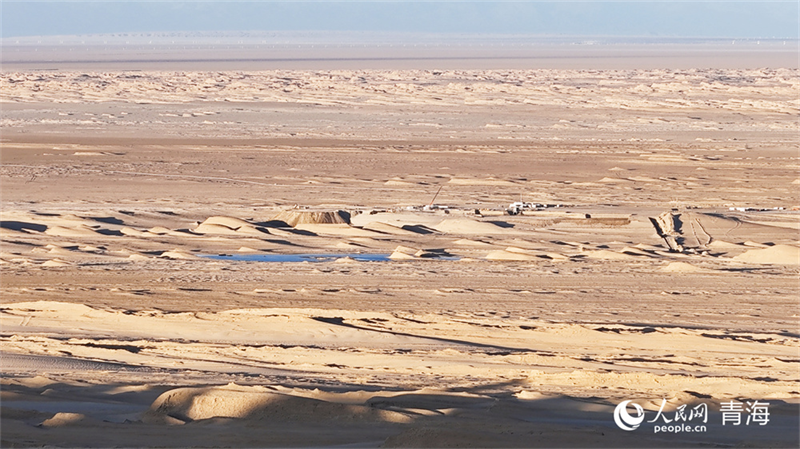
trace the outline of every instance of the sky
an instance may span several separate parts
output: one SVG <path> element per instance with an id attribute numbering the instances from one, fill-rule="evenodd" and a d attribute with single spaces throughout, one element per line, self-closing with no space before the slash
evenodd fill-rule
<path id="1" fill-rule="evenodd" d="M 295 2 L 257 1 L 82 1 L 2 1 L 2 37 L 158 32 L 312 31 L 383 31 L 398 32 L 612 36 L 755 38 L 797 38 L 800 19 L 799 2 L 795 0 L 751 2 L 737 1 L 674 1 L 664 2 L 642 1 L 611 2 L 603 1 L 523 1 L 501 2 L 419 1 L 413 2 L 383 1 L 338 1 Z"/>

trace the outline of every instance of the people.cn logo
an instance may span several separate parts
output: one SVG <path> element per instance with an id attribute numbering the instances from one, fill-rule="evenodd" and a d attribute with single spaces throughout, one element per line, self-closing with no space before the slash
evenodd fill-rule
<path id="1" fill-rule="evenodd" d="M 638 428 L 640 424 L 644 421 L 645 415 L 643 408 L 639 405 L 631 402 L 629 399 L 618 404 L 614 411 L 614 421 L 619 428 L 626 431 L 632 431 Z M 627 407 L 629 403 L 636 409 L 636 416 L 631 416 L 628 412 Z"/>

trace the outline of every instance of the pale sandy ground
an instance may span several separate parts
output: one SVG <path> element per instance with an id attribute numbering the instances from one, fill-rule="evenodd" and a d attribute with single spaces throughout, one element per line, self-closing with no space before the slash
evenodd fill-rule
<path id="1" fill-rule="evenodd" d="M 800 88 L 797 69 L 606 70 L 602 71 L 540 70 L 178 72 L 31 71 L 2 73 L 2 314 L 2 446 L 325 446 L 498 447 L 797 446 L 800 390 L 800 339 L 797 310 L 800 229 L 797 124 Z M 625 433 L 612 423 L 613 407 L 624 398 L 638 401 L 652 417 L 664 398 L 668 409 L 705 402 L 710 408 L 707 433 L 654 434 L 651 426 Z M 772 419 L 766 426 L 721 426 L 721 400 L 768 400 Z M 343 255 L 327 262 L 270 263 L 209 260 L 200 255 L 330 253 Z M 518 199 L 566 206 L 515 216 L 502 215 L 498 208 Z M 406 206 L 427 204 L 441 185 L 436 203 L 464 208 L 450 213 L 400 211 Z M 344 254 L 393 254 L 389 262 L 358 262 Z M 729 207 L 785 207 L 784 211 L 730 212 Z M 313 211 L 345 210 L 349 214 L 302 216 L 306 205 Z M 684 250 L 670 253 L 670 241 Z"/>

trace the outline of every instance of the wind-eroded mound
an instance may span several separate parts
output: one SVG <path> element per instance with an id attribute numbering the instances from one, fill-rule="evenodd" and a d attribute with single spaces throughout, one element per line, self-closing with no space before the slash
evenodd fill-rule
<path id="1" fill-rule="evenodd" d="M 397 246 L 393 252 L 389 257 L 390 259 L 395 260 L 412 260 L 416 259 L 415 253 L 419 250 L 403 246 Z"/>
<path id="2" fill-rule="evenodd" d="M 269 232 L 267 229 L 258 227 L 244 220 L 233 217 L 217 216 L 207 218 L 192 231 L 199 234 L 238 235 L 242 234 L 259 236 Z M 152 229 L 149 232 L 154 233 Z"/>
<path id="3" fill-rule="evenodd" d="M 83 226 L 72 227 L 56 226 L 50 226 L 43 232 L 46 234 L 51 236 L 62 237 L 95 237 L 98 235 L 95 231 L 90 228 Z"/>
<path id="4" fill-rule="evenodd" d="M 233 217 L 221 216 L 212 216 L 203 221 L 202 225 L 219 225 L 227 227 L 232 229 L 236 229 L 243 226 L 251 225 L 251 223 L 241 219 Z"/>
<path id="5" fill-rule="evenodd" d="M 590 251 L 586 253 L 586 257 L 590 259 L 607 260 L 640 260 L 640 257 L 625 253 L 617 252 L 603 249 L 603 250 Z"/>
<path id="6" fill-rule="evenodd" d="M 406 260 L 429 259 L 434 259 L 445 256 L 449 256 L 448 252 L 444 250 L 431 250 L 419 249 L 402 246 L 397 246 L 393 252 L 389 257 L 392 260 Z"/>
<path id="7" fill-rule="evenodd" d="M 275 221 L 282 221 L 293 227 L 299 224 L 350 224 L 350 213 L 342 210 L 332 211 L 319 211 L 297 210 L 289 210 L 281 212 L 272 219 Z"/>
<path id="8" fill-rule="evenodd" d="M 676 262 L 671 262 L 667 265 L 663 267 L 659 270 L 663 272 L 684 273 L 715 273 L 715 271 L 699 267 L 685 262 L 675 261 Z"/>
<path id="9" fill-rule="evenodd" d="M 201 260 L 201 258 L 181 249 L 175 249 L 173 250 L 164 252 L 159 256 L 162 258 L 174 259 L 179 260 Z"/>
<path id="10" fill-rule="evenodd" d="M 362 227 L 366 230 L 374 231 L 386 234 L 402 236 L 417 236 L 419 233 L 386 223 L 375 221 L 376 222 L 371 222 Z"/>
<path id="11" fill-rule="evenodd" d="M 45 428 L 67 426 L 72 425 L 76 425 L 83 422 L 87 421 L 87 417 L 85 415 L 77 413 L 59 412 L 52 417 L 43 421 L 40 426 Z"/>
<path id="12" fill-rule="evenodd" d="M 177 388 L 164 393 L 156 399 L 143 417 L 145 422 L 160 423 L 175 423 L 176 419 L 184 422 L 214 418 L 226 418 L 294 422 L 323 422 L 327 421 L 346 422 L 362 421 L 409 422 L 409 417 L 405 414 L 358 405 L 330 402 L 313 398 L 296 396 L 276 392 L 265 387 L 255 386 L 250 387 L 230 384 L 222 387 L 192 388 Z"/>
<path id="13" fill-rule="evenodd" d="M 514 251 L 510 251 L 507 249 L 505 250 L 501 250 L 490 252 L 486 257 L 487 260 L 500 261 L 526 261 L 535 260 L 539 259 L 535 256 Z"/>
<path id="14" fill-rule="evenodd" d="M 744 262 L 761 264 L 796 265 L 800 265 L 800 247 L 782 244 L 762 249 L 757 249 L 749 250 L 733 259 Z"/>
<path id="15" fill-rule="evenodd" d="M 475 235 L 500 234 L 504 232 L 504 228 L 492 223 L 473 220 L 455 218 L 457 219 L 445 219 L 433 227 L 437 231 L 448 234 Z"/>

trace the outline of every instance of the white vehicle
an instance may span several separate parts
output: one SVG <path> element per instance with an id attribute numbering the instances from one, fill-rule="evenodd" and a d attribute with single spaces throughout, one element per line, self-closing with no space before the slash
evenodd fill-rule
<path id="1" fill-rule="evenodd" d="M 545 205 L 537 203 L 519 202 L 514 202 L 509 205 L 507 212 L 511 215 L 516 215 L 520 214 L 524 210 L 534 210 L 545 207 Z"/>

